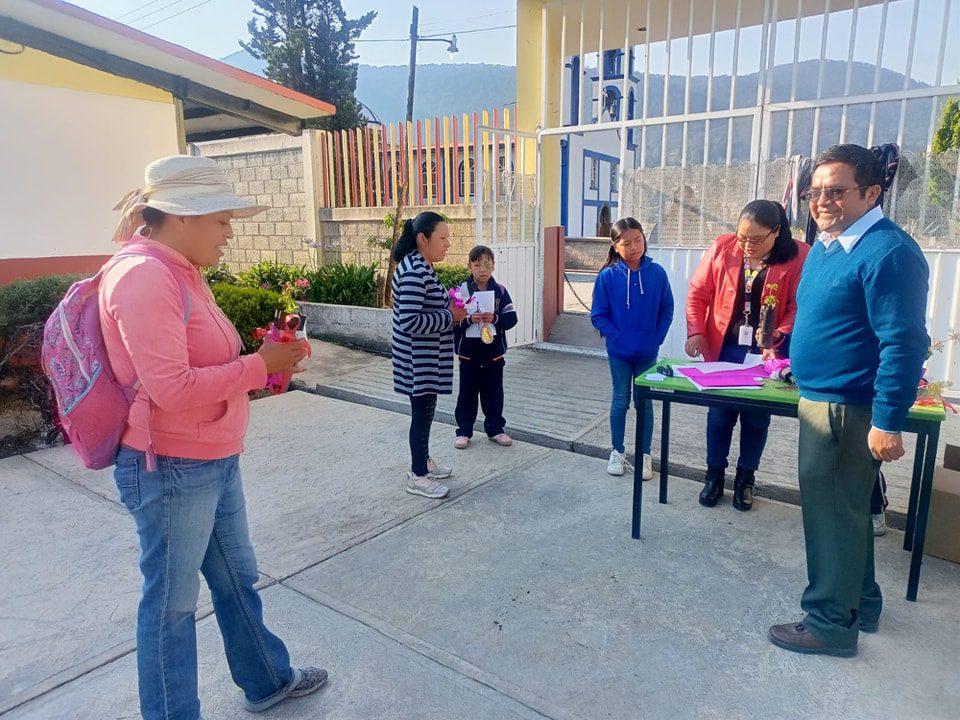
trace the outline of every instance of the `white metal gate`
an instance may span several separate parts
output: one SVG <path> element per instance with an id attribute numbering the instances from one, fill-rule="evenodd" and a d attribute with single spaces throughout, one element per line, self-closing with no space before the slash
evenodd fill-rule
<path id="1" fill-rule="evenodd" d="M 533 344 L 537 339 L 537 321 L 542 301 L 542 249 L 539 196 L 539 144 L 536 134 L 487 126 L 477 126 L 474 140 L 474 170 L 476 194 L 476 243 L 490 246 L 495 252 L 496 267 L 495 276 L 509 289 L 519 317 L 518 325 L 507 333 L 508 342 L 514 346 Z"/>

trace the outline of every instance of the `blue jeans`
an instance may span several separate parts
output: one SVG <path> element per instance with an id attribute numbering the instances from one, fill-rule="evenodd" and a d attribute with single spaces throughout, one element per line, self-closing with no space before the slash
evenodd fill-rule
<path id="1" fill-rule="evenodd" d="M 144 581 L 137 619 L 137 657 L 141 713 L 145 720 L 198 720 L 200 713 L 195 620 L 200 584 L 198 572 L 202 572 L 211 591 L 214 609 L 221 632 L 232 678 L 251 701 L 259 701 L 284 691 L 294 677 L 285 645 L 263 625 L 261 600 L 253 584 L 259 579 L 254 552 L 249 538 L 238 456 L 208 461 L 159 456 L 157 471 L 147 472 L 144 453 L 123 447 L 118 452 L 114 476 L 121 500 L 133 516 L 141 543 L 140 568 Z"/>
<path id="2" fill-rule="evenodd" d="M 771 418 L 769 413 L 761 411 L 738 411 L 725 408 L 712 407 L 708 409 L 707 422 L 707 467 L 728 467 L 728 457 L 731 447 L 733 430 L 739 418 L 740 426 L 740 452 L 736 467 L 748 470 L 757 471 L 764 450 Z M 718 361 L 742 363 L 747 351 L 746 347 L 728 343 L 722 347 Z"/>
<path id="3" fill-rule="evenodd" d="M 636 407 L 636 389 L 633 380 L 639 373 L 651 366 L 655 359 L 639 363 L 629 362 L 612 357 L 608 357 L 612 381 L 612 399 L 610 411 L 610 423 L 612 443 L 614 449 L 621 453 L 625 452 L 624 440 L 626 417 L 632 395 Z M 652 443 L 654 418 L 652 401 L 648 400 L 644 403 L 645 422 L 644 420 L 643 453 L 650 454 Z"/>

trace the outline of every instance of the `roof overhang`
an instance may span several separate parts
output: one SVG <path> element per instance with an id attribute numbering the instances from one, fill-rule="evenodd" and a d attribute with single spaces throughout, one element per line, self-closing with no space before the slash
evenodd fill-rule
<path id="1" fill-rule="evenodd" d="M 544 0 L 544 6 L 550 11 L 551 22 L 559 23 L 562 15 L 566 15 L 566 32 L 565 45 L 569 52 L 576 53 L 580 43 L 582 13 L 584 50 L 588 53 L 596 52 L 600 45 L 601 16 L 603 25 L 603 49 L 621 48 L 626 37 L 630 46 L 661 41 L 711 33 L 711 25 L 716 32 L 760 25 L 764 22 L 765 0 L 717 0 L 715 21 L 713 15 L 713 3 L 709 0 L 674 0 L 670 2 L 663 0 Z M 826 0 L 805 0 L 801 3 L 791 1 L 777 3 L 777 21 L 796 19 L 799 4 L 802 17 L 821 15 L 827 10 Z M 856 5 L 860 7 L 881 4 L 883 0 L 831 0 L 828 7 L 831 13 L 851 9 Z"/>
<path id="2" fill-rule="evenodd" d="M 59 0 L 4 0 L 0 5 L 0 37 L 97 69 L 166 90 L 183 101 L 186 137 L 190 141 L 271 131 L 300 135 L 307 120 L 334 115 L 335 106 L 260 77 L 147 34 Z"/>

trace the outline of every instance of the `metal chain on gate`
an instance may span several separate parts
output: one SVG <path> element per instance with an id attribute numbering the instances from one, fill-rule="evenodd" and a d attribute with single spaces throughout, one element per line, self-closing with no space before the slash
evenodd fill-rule
<path id="1" fill-rule="evenodd" d="M 564 278 L 567 285 L 574 296 L 579 303 L 587 312 L 591 312 L 591 307 L 584 302 L 580 297 L 576 291 L 566 271 L 564 271 Z"/>

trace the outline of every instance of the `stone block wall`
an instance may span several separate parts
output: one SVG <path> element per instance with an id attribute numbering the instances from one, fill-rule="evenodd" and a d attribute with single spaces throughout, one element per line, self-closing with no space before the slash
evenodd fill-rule
<path id="1" fill-rule="evenodd" d="M 385 267 L 387 260 L 387 252 L 371 246 L 368 240 L 372 237 L 387 238 L 392 237 L 392 230 L 383 225 L 384 217 L 393 209 L 385 208 L 345 208 L 341 209 L 320 209 L 319 214 L 319 227 L 322 240 L 321 261 L 325 263 L 338 262 L 367 264 L 380 261 Z M 433 210 L 442 213 L 450 219 L 450 247 L 444 263 L 466 263 L 469 251 L 476 243 L 475 206 L 447 206 L 442 208 L 432 207 L 412 207 L 404 209 L 404 219 L 412 218 L 422 210 Z"/>
<path id="2" fill-rule="evenodd" d="M 224 262 L 234 271 L 244 269 L 261 261 L 269 260 L 298 265 L 313 265 L 317 252 L 308 245 L 308 213 L 312 212 L 305 189 L 303 154 L 300 138 L 271 135 L 234 140 L 202 143 L 195 146 L 202 155 L 212 158 L 223 168 L 238 194 L 270 209 L 249 219 L 234 221 L 234 238 L 224 256 Z"/>

